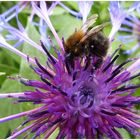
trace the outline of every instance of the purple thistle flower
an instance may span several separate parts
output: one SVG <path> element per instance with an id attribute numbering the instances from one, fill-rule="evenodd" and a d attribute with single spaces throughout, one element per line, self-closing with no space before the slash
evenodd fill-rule
<path id="1" fill-rule="evenodd" d="M 11 50 L 31 62 L 30 66 L 36 74 L 40 76 L 40 81 L 36 80 L 31 80 L 19 77 L 15 78 L 26 86 L 34 87 L 34 91 L 26 91 L 23 93 L 0 94 L 0 98 L 15 98 L 17 103 L 30 102 L 37 106 L 35 109 L 6 117 L 0 119 L 0 123 L 19 118 L 24 116 L 28 119 L 16 128 L 9 138 L 18 138 L 22 133 L 26 139 L 30 134 L 34 134 L 32 138 L 38 138 L 41 136 L 48 139 L 50 135 L 58 129 L 59 131 L 57 137 L 58 138 L 122 138 L 121 135 L 116 128 L 123 128 L 135 135 L 140 135 L 139 131 L 140 127 L 139 121 L 140 115 L 134 114 L 134 106 L 140 102 L 140 96 L 132 96 L 136 89 L 140 87 L 140 85 L 130 84 L 131 80 L 140 76 L 140 73 L 135 73 L 140 66 L 140 59 L 131 59 L 126 61 L 119 65 L 115 65 L 115 61 L 120 57 L 117 53 L 119 49 L 116 50 L 111 56 L 107 56 L 100 68 L 95 69 L 95 65 L 98 58 L 97 56 L 93 56 L 90 65 L 85 69 L 87 63 L 85 59 L 79 58 L 75 59 L 75 66 L 70 75 L 68 72 L 65 63 L 63 44 L 52 25 L 46 12 L 43 11 L 44 6 L 42 1 L 40 9 L 34 2 L 33 4 L 34 8 L 38 15 L 44 18 L 56 38 L 58 43 L 60 46 L 60 50 L 54 48 L 54 51 L 57 57 L 55 58 L 47 49 L 41 41 L 41 47 L 47 57 L 47 63 L 50 67 L 42 65 L 37 58 L 32 59 L 14 48 L 14 50 L 1 36 L 0 45 Z M 131 66 L 126 69 L 123 67 L 127 64 L 136 60 Z M 28 38 L 24 40 L 28 43 Z M 32 46 L 33 42 L 31 42 Z"/>

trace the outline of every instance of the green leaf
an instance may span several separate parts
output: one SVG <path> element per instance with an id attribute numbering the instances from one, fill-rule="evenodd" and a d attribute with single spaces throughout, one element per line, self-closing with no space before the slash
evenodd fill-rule
<path id="1" fill-rule="evenodd" d="M 57 31 L 60 38 L 63 37 L 66 39 L 67 38 L 74 32 L 76 28 L 79 29 L 81 27 L 82 23 L 83 22 L 79 19 L 69 15 L 70 14 L 62 14 L 64 15 L 55 16 L 51 16 L 51 20 L 54 27 Z"/>
<path id="2" fill-rule="evenodd" d="M 19 74 L 23 77 L 24 77 L 28 79 L 39 79 L 38 75 L 29 67 L 29 62 L 28 64 L 27 60 L 22 59 L 21 61 Z M 33 58 L 35 57 L 39 58 L 40 62 L 45 63 L 46 58 L 45 55 L 38 50 L 32 46 L 26 43 L 23 44 L 22 52 L 28 55 Z M 28 35 L 28 37 L 29 37 L 34 41 L 39 44 L 40 40 L 40 35 L 35 27 L 36 26 L 34 26 L 28 21 L 26 29 L 26 31 Z M 34 88 L 27 87 L 23 85 L 22 88 L 22 90 L 27 90 L 32 89 Z"/>
<path id="3" fill-rule="evenodd" d="M 78 5 L 77 2 L 71 1 L 64 1 L 63 3 L 71 9 L 74 10 L 79 11 Z"/>
<path id="4" fill-rule="evenodd" d="M 0 63 L 2 63 L 2 64 L 14 67 L 16 68 L 14 69 L 19 68 L 20 58 L 17 54 L 15 54 L 12 52 L 6 49 L 2 48 L 0 48 Z"/>
<path id="5" fill-rule="evenodd" d="M 118 129 L 117 127 L 117 130 L 121 135 L 124 139 L 130 139 L 130 135 L 129 134 L 125 129 L 120 129 L 122 128 Z"/>
<path id="6" fill-rule="evenodd" d="M 21 92 L 21 83 L 17 82 L 19 81 L 8 79 L 6 79 L 2 85 L 0 91 L 2 93 L 15 92 Z M 16 77 L 17 74 L 14 74 L 12 75 L 9 76 Z"/>
<path id="7" fill-rule="evenodd" d="M 57 15 L 58 16 L 65 13 L 66 12 L 67 12 L 64 8 L 60 7 L 56 7 L 53 11 L 52 15 L 55 16 Z"/>
<path id="8" fill-rule="evenodd" d="M 0 100 L 0 103 L 1 107 L 0 116 L 1 118 L 4 117 L 15 114 L 22 112 L 23 112 L 22 105 L 20 104 L 16 105 L 18 104 L 14 104 L 14 100 L 10 99 L 2 99 L 4 100 Z M 0 138 L 6 138 L 7 132 L 8 132 L 7 130 L 11 131 L 11 132 L 15 131 L 13 130 L 18 127 L 24 120 L 24 118 L 18 118 L 14 120 L 13 120 L 0 124 L 0 130 L 3 130 L 1 131 L 0 132 Z"/>
<path id="9" fill-rule="evenodd" d="M 48 139 L 56 139 L 57 136 L 59 132 L 59 128 L 57 128 L 49 137 Z"/>
<path id="10" fill-rule="evenodd" d="M 0 99 L 0 103 L 1 109 L 0 114 L 0 118 L 8 116 L 13 114 L 18 113 L 22 111 L 21 105 L 13 104 L 13 101 L 15 100 L 9 99 Z M 7 79 L 6 79 L 2 85 L 1 89 L 0 90 L 0 94 L 4 93 L 13 92 L 20 92 L 20 84 L 16 81 L 11 80 Z M 11 131 L 12 128 L 12 131 L 14 127 L 15 129 L 19 124 L 21 121 L 21 119 L 17 119 L 16 121 L 12 121 L 0 124 L 0 130 L 4 130 L 2 131 L 0 131 L 0 138 L 6 138 L 6 136 L 8 132 L 7 130 Z"/>

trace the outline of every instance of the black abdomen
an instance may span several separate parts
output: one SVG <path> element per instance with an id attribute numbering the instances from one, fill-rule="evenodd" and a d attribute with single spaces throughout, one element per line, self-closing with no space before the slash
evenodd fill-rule
<path id="1" fill-rule="evenodd" d="M 91 37 L 90 36 L 90 40 L 88 40 L 87 45 L 88 45 L 89 53 L 92 55 L 96 55 L 100 57 L 105 57 L 108 51 L 109 45 L 108 37 L 107 39 L 100 31 L 99 33 L 98 33 L 95 35 Z"/>

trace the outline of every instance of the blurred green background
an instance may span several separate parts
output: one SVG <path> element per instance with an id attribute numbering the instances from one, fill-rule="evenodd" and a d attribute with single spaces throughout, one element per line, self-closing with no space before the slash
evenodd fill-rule
<path id="1" fill-rule="evenodd" d="M 39 77 L 35 74 L 33 72 L 29 67 L 28 63 L 15 54 L 5 49 L 1 48 L 0 49 L 0 74 L 0 88 L 0 93 L 22 92 L 26 90 L 30 90 L 31 88 L 30 87 L 26 87 L 16 81 L 8 79 L 7 76 L 14 76 L 19 75 L 26 78 L 31 79 L 39 79 Z M 57 6 L 50 18 L 56 30 L 60 37 L 61 39 L 62 35 L 65 39 L 76 29 L 74 28 L 79 28 L 82 24 L 82 20 L 75 17 L 70 14 L 70 13 L 59 6 Z M 13 99 L 0 99 L 0 117 L 3 117 L 14 114 L 34 108 L 34 105 L 27 103 L 15 104 Z M 26 7 L 23 11 L 19 13 L 19 19 L 23 25 L 26 29 L 28 36 L 34 40 L 35 42 L 39 43 L 40 37 L 38 30 L 38 27 L 33 26 L 29 21 L 29 17 L 32 10 L 30 6 Z M 91 11 L 89 15 L 90 16 L 94 14 L 98 14 L 100 16 L 95 24 L 96 25 L 106 22 L 110 22 L 110 17 L 108 9 L 109 7 L 109 2 L 103 1 L 99 2 L 95 1 L 92 7 Z M 20 119 L 14 120 L 1 124 L 0 125 L 0 138 L 7 138 L 15 128 L 19 126 L 25 119 L 26 118 L 22 118 Z M 124 50 L 130 49 L 132 45 L 131 46 L 127 46 L 121 42 L 116 40 L 118 39 L 116 38 L 111 47 L 112 47 L 112 51 L 114 50 L 121 44 L 123 45 L 120 52 L 121 57 L 120 58 L 117 63 L 119 64 L 120 63 L 128 58 L 137 57 L 140 55 L 140 54 L 139 50 L 131 55 L 132 56 L 124 54 Z M 39 56 L 40 61 L 44 64 L 46 57 L 31 46 L 29 44 L 25 43 L 19 47 L 18 48 L 18 49 L 27 54 L 33 57 L 35 56 Z M 1 14 L 11 7 L 18 3 L 18 2 L 14 1 L 10 2 L 2 2 L 1 0 L 0 5 L 0 14 Z M 76 11 L 79 11 L 77 3 L 68 1 L 69 2 L 64 2 L 67 6 Z M 133 136 L 124 130 L 121 129 L 120 132 L 123 136 L 125 138 L 135 138 L 135 136 Z M 111 29 L 111 24 L 105 28 L 104 31 L 105 35 L 108 36 Z M 13 26 L 17 28 L 17 23 L 15 18 L 13 18 L 9 23 Z M 47 34 L 51 37 L 57 47 L 58 47 L 50 30 L 47 30 Z M 133 2 L 126 2 L 125 5 L 126 7 L 130 6 Z M 137 90 L 135 94 L 135 95 L 139 95 L 140 91 L 140 90 Z M 34 21 L 39 21 L 39 19 L 36 15 Z M 138 83 L 140 79 L 138 79 L 133 81 L 133 82 Z M 53 53 L 53 49 L 50 49 L 51 53 Z M 55 134 L 51 136 L 53 139 Z M 139 110 L 139 106 L 137 106 L 138 111 Z M 12 45 L 15 42 L 11 42 Z M 22 138 L 22 135 L 21 137 L 18 138 Z"/>

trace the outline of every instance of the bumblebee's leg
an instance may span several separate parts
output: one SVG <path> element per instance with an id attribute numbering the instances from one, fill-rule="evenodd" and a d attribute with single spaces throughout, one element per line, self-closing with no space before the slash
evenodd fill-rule
<path id="1" fill-rule="evenodd" d="M 66 68 L 69 74 L 71 74 L 71 70 L 74 69 L 74 61 L 72 56 L 69 52 L 69 54 L 66 54 L 65 59 Z"/>
<path id="2" fill-rule="evenodd" d="M 65 58 L 65 62 L 66 68 L 69 74 L 71 74 L 69 62 L 69 60 L 67 56 Z"/>
<path id="3" fill-rule="evenodd" d="M 86 62 L 87 60 L 84 70 L 86 70 L 89 66 L 91 64 L 90 55 L 86 56 Z"/>
<path id="4" fill-rule="evenodd" d="M 103 58 L 101 57 L 99 57 L 99 58 L 94 65 L 95 69 L 101 68 L 99 67 L 101 66 L 103 62 Z"/>
<path id="5" fill-rule="evenodd" d="M 65 60 L 66 68 L 69 74 L 71 74 L 71 73 L 68 62 L 65 58 Z"/>

